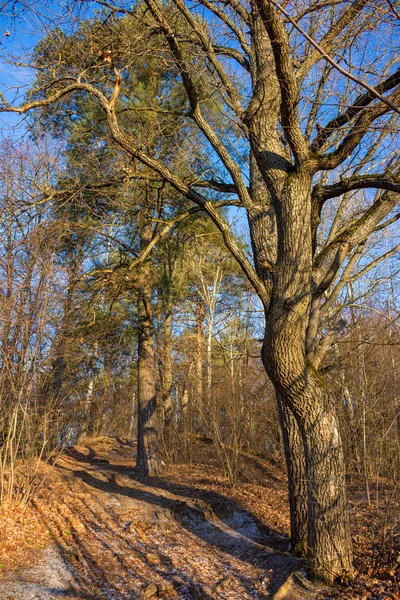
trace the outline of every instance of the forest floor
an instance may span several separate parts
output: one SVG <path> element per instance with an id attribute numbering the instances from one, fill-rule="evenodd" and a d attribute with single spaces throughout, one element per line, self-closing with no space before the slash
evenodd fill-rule
<path id="1" fill-rule="evenodd" d="M 41 473 L 47 478 L 31 505 L 22 510 L 14 506 L 3 507 L 0 513 L 0 600 L 49 600 L 59 598 L 66 600 L 127 600 L 157 598 L 204 599 L 234 599 L 319 600 L 333 598 L 388 600 L 400 598 L 397 572 L 385 564 L 371 572 L 367 558 L 375 546 L 371 544 L 371 511 L 366 511 L 357 487 L 351 492 L 353 517 L 358 520 L 355 545 L 358 574 L 354 582 L 331 589 L 316 589 L 302 576 L 300 563 L 289 553 L 289 519 L 285 478 L 281 470 L 258 458 L 246 455 L 245 480 L 235 488 L 231 487 L 219 468 L 212 445 L 196 440 L 192 464 L 176 464 L 168 467 L 162 477 L 139 479 L 134 472 L 134 447 L 130 440 L 100 438 L 66 451 L 53 466 L 44 464 Z"/>

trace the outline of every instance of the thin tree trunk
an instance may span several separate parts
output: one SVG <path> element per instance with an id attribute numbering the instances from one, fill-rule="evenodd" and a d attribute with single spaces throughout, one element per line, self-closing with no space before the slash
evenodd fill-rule
<path id="1" fill-rule="evenodd" d="M 197 422 L 196 424 L 198 429 L 203 429 L 204 425 L 204 414 L 203 391 L 203 324 L 205 317 L 205 311 L 203 302 L 199 299 L 198 310 L 196 317 L 195 348 L 195 411 Z"/>
<path id="2" fill-rule="evenodd" d="M 348 388 L 344 383 L 344 377 L 342 383 L 343 403 L 344 401 L 348 424 L 350 441 L 352 460 L 357 472 L 360 473 L 360 469 L 361 461 L 356 435 L 357 429 L 355 421 L 354 414 L 353 399 Z"/>
<path id="3" fill-rule="evenodd" d="M 131 406 L 132 408 L 131 417 L 129 427 L 128 438 L 132 438 L 134 434 L 135 418 L 136 397 L 136 391 L 133 391 L 132 396 Z"/>
<path id="4" fill-rule="evenodd" d="M 366 434 L 366 419 L 368 390 L 368 382 L 366 372 L 364 344 L 360 344 L 357 349 L 357 353 L 359 372 L 359 379 L 361 395 L 362 415 L 362 419 L 361 423 L 362 427 L 362 442 L 363 464 L 363 469 L 366 498 L 369 506 L 371 503 L 369 481 L 369 469 L 368 452 Z M 364 333 L 361 329 L 360 325 L 353 307 L 350 308 L 353 323 L 354 323 L 359 334 L 359 339 L 364 339 Z M 353 288 L 351 284 L 348 284 L 348 290 L 349 298 L 353 299 L 354 297 Z"/>
<path id="5" fill-rule="evenodd" d="M 159 446 L 156 404 L 156 375 L 155 352 L 153 333 L 152 310 L 152 283 L 151 262 L 147 261 L 141 267 L 141 285 L 138 295 L 138 428 L 137 451 L 137 471 L 142 475 L 155 475 L 160 472 L 161 464 L 159 452 Z M 152 233 L 150 220 L 141 229 L 140 249 L 143 250 L 150 242 Z"/>
<path id="6" fill-rule="evenodd" d="M 349 441 L 349 452 L 350 456 L 346 457 L 347 461 L 347 465 L 352 465 L 359 474 L 361 462 L 357 441 L 357 428 L 354 416 L 354 404 L 352 396 L 346 384 L 345 370 L 340 360 L 338 345 L 335 344 L 334 349 L 337 360 L 340 366 L 341 397 L 345 412 L 346 430 L 346 436 Z"/>
<path id="7" fill-rule="evenodd" d="M 65 371 L 67 367 L 67 361 L 66 357 L 67 351 L 68 329 L 70 324 L 70 320 L 77 280 L 77 274 L 79 269 L 79 265 L 75 256 L 70 256 L 68 267 L 68 282 L 67 293 L 64 307 L 63 316 L 58 338 L 55 343 L 55 357 L 53 367 L 53 392 L 55 398 L 59 398 L 61 394 Z"/>
<path id="8" fill-rule="evenodd" d="M 166 313 L 163 325 L 163 353 L 162 376 L 162 399 L 163 421 L 163 432 L 165 445 L 168 451 L 173 435 L 174 424 L 173 419 L 173 407 L 171 393 L 172 383 L 173 379 L 172 374 L 172 364 L 171 357 L 172 347 L 171 324 L 171 315 Z"/>
<path id="9" fill-rule="evenodd" d="M 94 388 L 94 377 L 95 376 L 91 375 L 89 381 L 88 388 L 86 396 L 84 403 L 83 411 L 82 426 L 80 434 L 78 439 L 78 443 L 84 442 L 91 434 L 91 407 Z"/>
<path id="10" fill-rule="evenodd" d="M 212 404 L 212 339 L 214 323 L 214 311 L 212 306 L 210 306 L 209 309 L 208 321 L 207 326 L 206 361 L 207 393 L 206 391 L 207 403 L 207 408 L 210 412 Z"/>
<path id="11" fill-rule="evenodd" d="M 189 395 L 187 385 L 185 384 L 181 392 L 180 405 L 180 429 L 182 433 L 186 436 L 188 433 L 188 419 L 189 399 Z"/>
<path id="12" fill-rule="evenodd" d="M 188 386 L 189 381 L 187 380 L 181 389 L 180 402 L 180 416 L 179 429 L 182 440 L 182 448 L 184 459 L 190 463 L 192 460 L 192 419 L 193 417 L 191 409 L 191 402 L 190 402 Z M 190 375 L 190 368 L 189 373 Z"/>

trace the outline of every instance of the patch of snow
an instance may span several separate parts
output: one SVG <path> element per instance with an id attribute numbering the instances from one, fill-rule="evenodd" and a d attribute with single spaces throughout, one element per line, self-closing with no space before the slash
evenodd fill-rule
<path id="1" fill-rule="evenodd" d="M 33 567 L 29 567 L 13 574 L 13 579 L 0 583 L 0 600 L 54 600 L 58 598 L 65 598 L 72 594 L 71 586 L 74 580 L 71 570 L 56 547 L 50 546 L 42 552 L 39 560 Z"/>
<path id="2" fill-rule="evenodd" d="M 235 511 L 232 516 L 226 522 L 228 526 L 242 536 L 252 541 L 259 541 L 262 537 L 259 529 L 254 519 L 249 515 L 245 513 L 239 511 Z"/>

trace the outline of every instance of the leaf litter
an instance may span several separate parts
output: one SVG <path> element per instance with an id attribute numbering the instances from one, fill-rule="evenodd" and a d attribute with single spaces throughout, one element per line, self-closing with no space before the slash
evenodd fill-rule
<path id="1" fill-rule="evenodd" d="M 53 598 L 103 600 L 124 600 L 153 598 L 210 599 L 262 599 L 283 597 L 290 600 L 334 598 L 387 600 L 398 598 L 398 575 L 392 569 L 385 579 L 369 575 L 356 553 L 359 577 L 334 589 L 318 589 L 302 582 L 299 563 L 289 552 L 289 516 L 285 478 L 281 470 L 256 457 L 250 456 L 246 459 L 245 477 L 239 486 L 232 488 L 217 463 L 210 446 L 196 440 L 195 464 L 177 464 L 170 466 L 162 477 L 138 479 L 134 470 L 134 445 L 132 441 L 118 438 L 99 438 L 68 450 L 54 465 L 43 465 L 49 471 L 47 486 L 40 491 L 32 504 L 23 511 L 14 506 L 3 507 L 0 514 L 0 600 L 49 600 Z M 352 510 L 361 525 L 355 540 L 356 552 L 363 554 L 369 543 L 366 525 L 361 526 L 367 516 L 361 503 L 353 502 Z"/>

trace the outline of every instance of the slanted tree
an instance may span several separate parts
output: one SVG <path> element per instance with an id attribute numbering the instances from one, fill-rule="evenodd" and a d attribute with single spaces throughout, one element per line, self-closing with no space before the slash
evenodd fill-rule
<path id="1" fill-rule="evenodd" d="M 133 161 L 138 161 L 209 215 L 264 305 L 266 323 L 262 359 L 277 395 L 288 469 L 293 544 L 307 556 L 310 573 L 328 582 L 352 568 L 352 551 L 346 500 L 343 448 L 331 394 L 313 363 L 314 349 L 323 302 L 350 255 L 376 231 L 393 225 L 400 187 L 397 158 L 394 154 L 400 95 L 400 73 L 393 58 L 397 14 L 386 1 L 370 5 L 367 1 L 281 4 L 273 0 L 252 0 L 248 2 L 200 0 L 198 4 L 174 0 L 163 6 L 154 0 L 146 0 L 130 9 L 115 1 L 89 3 L 106 6 L 116 20 L 121 15 L 130 25 L 134 38 L 121 52 L 103 47 L 87 53 L 80 71 L 66 67 L 58 52 L 49 53 L 35 98 L 17 108 L 2 100 L 1 110 L 23 114 L 38 105 L 60 111 L 67 95 L 90 97 L 103 112 L 111 138 Z M 196 143 L 202 143 L 204 152 L 191 166 L 190 176 L 183 176 L 169 158 L 161 156 L 156 146 L 149 150 L 127 125 L 119 98 L 135 98 L 128 85 L 126 66 L 136 61 L 135 42 L 151 55 L 159 69 L 169 70 L 170 80 L 179 83 L 185 98 L 178 110 L 182 123 L 197 129 Z M 246 211 L 251 237 L 252 261 L 243 250 L 211 194 L 200 191 L 206 188 L 228 194 Z M 158 126 L 163 130 L 162 115 L 171 114 L 173 95 L 167 85 L 149 107 L 159 115 Z M 336 199 L 352 193 L 364 194 L 364 203 L 351 211 L 342 211 Z M 331 237 L 319 236 L 328 206 L 337 210 Z M 69 52 L 76 52 L 72 37 Z M 140 115 L 132 117 L 140 124 Z"/>

